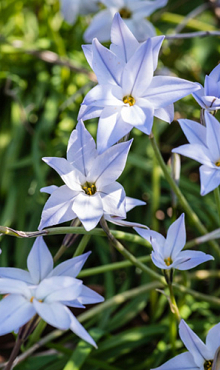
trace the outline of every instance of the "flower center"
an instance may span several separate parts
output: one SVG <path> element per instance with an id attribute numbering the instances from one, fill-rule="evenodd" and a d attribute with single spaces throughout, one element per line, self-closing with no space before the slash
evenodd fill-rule
<path id="1" fill-rule="evenodd" d="M 216 161 L 215 164 L 217 167 L 220 167 L 220 159 Z"/>
<path id="2" fill-rule="evenodd" d="M 134 105 L 136 101 L 135 102 L 135 98 L 130 95 L 126 95 L 128 96 L 124 96 L 123 101 L 125 104 L 130 104 L 128 105 L 133 106 Z"/>
<path id="3" fill-rule="evenodd" d="M 204 370 L 212 370 L 212 366 L 213 360 L 206 360 L 204 364 Z"/>
<path id="4" fill-rule="evenodd" d="M 33 299 L 36 297 L 32 296 L 30 299 L 30 302 L 33 303 Z M 37 300 L 41 303 L 43 301 L 41 300 Z"/>
<path id="5" fill-rule="evenodd" d="M 95 184 L 92 184 L 88 182 L 86 182 L 83 186 L 82 184 L 82 188 L 86 194 L 90 196 L 95 194 L 96 192 L 96 188 Z"/>
<path id="6" fill-rule="evenodd" d="M 164 259 L 165 264 L 168 266 L 170 266 L 173 262 L 171 258 L 172 257 L 167 257 L 169 258 Z"/>
<path id="7" fill-rule="evenodd" d="M 124 7 L 120 9 L 119 12 L 120 16 L 124 19 L 128 19 L 131 18 L 132 14 L 132 13 L 128 8 Z"/>

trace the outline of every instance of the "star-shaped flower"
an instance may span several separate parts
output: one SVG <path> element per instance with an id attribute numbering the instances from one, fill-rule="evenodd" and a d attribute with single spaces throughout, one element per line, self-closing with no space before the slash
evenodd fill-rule
<path id="1" fill-rule="evenodd" d="M 97 146 L 99 153 L 114 144 L 129 132 L 135 127 L 147 134 L 151 133 L 154 115 L 167 121 L 170 122 L 173 117 L 173 107 L 172 103 L 194 91 L 200 87 L 196 84 L 176 77 L 164 76 L 152 76 L 157 65 L 157 60 L 159 51 L 163 37 L 150 39 L 145 42 L 137 46 L 137 40 L 130 43 L 131 37 L 131 32 L 127 32 L 119 15 L 116 15 L 113 23 L 114 42 L 111 50 L 104 47 L 94 38 L 91 49 L 85 48 L 87 58 L 97 76 L 99 84 L 95 87 L 86 95 L 79 113 L 79 118 L 88 119 L 100 116 L 97 135 Z M 123 27 L 125 32 L 120 33 Z M 118 45 L 117 43 L 117 34 L 119 39 Z"/>
<path id="2" fill-rule="evenodd" d="M 209 75 L 206 75 L 204 85 L 204 89 L 200 84 L 201 88 L 192 94 L 201 107 L 206 110 L 211 111 L 217 110 L 220 109 L 220 65 L 217 65 L 212 71 Z"/>
<path id="3" fill-rule="evenodd" d="M 28 271 L 23 270 L 16 268 L 0 268 L 0 294 L 9 294 L 0 301 L 0 335 L 8 334 L 12 331 L 16 331 L 30 320 L 36 313 L 49 324 L 62 330 L 70 329 L 81 338 L 96 347 L 95 342 L 66 306 L 85 308 L 84 304 L 89 304 L 102 302 L 103 298 L 97 293 L 83 285 L 82 281 L 76 278 L 88 257 L 91 252 L 82 255 L 68 260 L 60 264 L 53 268 L 53 258 L 42 237 L 38 237 L 33 245 L 28 257 L 27 262 Z"/>
<path id="4" fill-rule="evenodd" d="M 153 251 L 151 255 L 153 263 L 159 268 L 165 270 L 174 269 L 183 270 L 187 270 L 197 266 L 198 265 L 209 260 L 215 259 L 212 256 L 199 251 L 189 251 L 191 250 L 182 251 L 183 248 L 186 242 L 186 232 L 185 228 L 184 213 L 169 227 L 166 239 L 160 234 L 152 230 L 146 230 L 142 228 L 135 228 L 136 231 L 144 238 L 150 242 L 153 248 Z"/>
<path id="5" fill-rule="evenodd" d="M 219 370 L 219 361 L 220 337 L 220 323 L 216 325 L 210 329 L 206 338 L 206 345 L 201 340 L 188 326 L 183 319 L 182 319 L 179 325 L 179 332 L 180 336 L 188 351 L 181 354 L 168 361 L 164 364 L 152 370 L 155 370 L 215 370 Z"/>
<path id="6" fill-rule="evenodd" d="M 92 137 L 86 129 L 82 121 L 80 121 L 70 137 L 67 150 L 67 159 L 51 157 L 43 158 L 44 161 L 58 172 L 65 184 L 54 191 L 50 191 L 51 195 L 45 205 L 43 210 L 39 229 L 74 219 L 78 217 L 87 231 L 93 229 L 97 224 L 104 213 L 121 217 L 126 217 L 125 204 L 125 193 L 124 189 L 119 183 L 115 181 L 120 175 L 124 168 L 131 143 L 131 141 L 118 144 L 110 148 L 100 155 L 98 155 L 94 141 Z"/>
<path id="7" fill-rule="evenodd" d="M 190 120 L 184 119 L 179 120 L 180 125 L 184 133 L 190 144 L 186 144 L 172 150 L 172 152 L 178 153 L 193 159 L 201 163 L 202 165 L 200 169 L 201 195 L 205 195 L 220 185 L 220 124 L 215 117 L 206 111 L 205 110 L 204 118 L 205 116 L 206 127 L 196 122 Z"/>
<path id="8" fill-rule="evenodd" d="M 91 42 L 94 37 L 98 38 L 102 42 L 109 41 L 110 37 L 111 23 L 114 15 L 117 11 L 124 20 L 127 25 L 139 41 L 145 41 L 148 37 L 152 37 L 156 34 L 155 30 L 152 24 L 148 20 L 144 19 L 149 16 L 156 10 L 166 5 L 168 0 L 102 0 L 99 2 L 106 6 L 106 9 L 100 11 L 93 19 L 90 25 L 87 29 L 84 35 L 85 42 Z"/>

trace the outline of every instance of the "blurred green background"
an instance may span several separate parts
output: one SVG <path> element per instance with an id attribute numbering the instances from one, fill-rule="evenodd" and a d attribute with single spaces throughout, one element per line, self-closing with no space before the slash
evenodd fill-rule
<path id="1" fill-rule="evenodd" d="M 73 27 L 64 22 L 59 10 L 59 2 L 55 0 L 1 0 L 0 7 L 0 98 L 1 106 L 0 137 L 0 224 L 20 230 L 31 231 L 37 230 L 42 209 L 48 196 L 39 192 L 41 187 L 54 184 L 61 185 L 60 177 L 40 159 L 45 156 L 65 156 L 68 139 L 77 122 L 78 111 L 84 95 L 95 85 L 95 77 L 87 63 L 81 48 L 84 33 L 91 16 L 79 17 Z M 105 370 L 140 370 L 154 368 L 184 349 L 176 333 L 176 323 L 170 312 L 165 296 L 153 291 L 139 293 L 121 305 L 115 304 L 86 322 L 86 328 L 91 328 L 99 346 L 98 351 L 86 346 L 70 333 L 54 343 L 48 343 L 44 350 L 44 354 L 27 360 L 16 368 L 26 369 Z M 172 201 L 170 189 L 154 156 L 148 137 L 134 129 L 130 135 L 135 138 L 126 167 L 119 180 L 124 187 L 127 195 L 146 201 L 147 205 L 131 211 L 128 215 L 129 220 L 143 223 L 164 234 L 171 222 Z M 204 78 L 219 62 L 220 45 L 218 36 L 183 40 L 164 41 L 157 69 L 189 80 L 204 83 Z M 198 163 L 182 157 L 180 188 L 192 207 L 209 231 L 220 227 L 213 193 L 201 198 L 199 180 Z M 133 267 L 126 267 L 84 278 L 86 284 L 94 287 L 107 299 L 149 283 L 153 280 Z M 207 302 L 197 300 L 190 295 L 176 292 L 182 316 L 189 321 L 203 340 L 207 330 L 219 320 L 219 307 Z M 176 28 L 192 10 L 207 2 L 196 0 L 169 0 L 167 6 L 153 14 L 150 19 L 160 35 L 174 33 Z M 14 266 L 26 269 L 26 258 L 33 243 L 33 239 L 17 239 L 2 235 L 0 266 Z M 154 133 L 159 143 L 165 162 L 169 160 L 172 148 L 187 142 L 176 121 L 171 126 L 155 118 Z M 110 248 L 105 238 L 91 237 L 87 249 L 93 252 L 85 268 L 94 267 L 124 260 L 121 256 Z M 209 8 L 190 21 L 183 32 L 214 30 L 219 28 L 218 9 Z M 198 280 L 198 276 L 192 273 L 181 273 L 181 283 L 198 291 L 219 297 L 219 281 L 215 278 Z M 175 119 L 184 118 L 199 120 L 200 108 L 192 97 L 188 96 L 175 104 Z M 126 242 L 126 246 L 137 257 L 150 255 L 150 248 L 142 245 Z M 52 253 L 56 253 L 62 241 L 63 236 L 54 236 L 45 239 Z M 13 337 L 9 336 L 1 342 L 2 361 L 9 355 Z M 188 241 L 199 235 L 186 217 Z M 95 138 L 97 126 L 97 120 L 91 120 L 85 124 Z M 73 256 L 77 243 L 67 251 L 65 258 Z M 210 253 L 210 247 L 204 244 L 200 249 Z M 219 265 L 217 259 L 211 266 L 216 271 Z M 177 216 L 183 212 L 177 204 Z M 200 268 L 209 268 L 208 263 Z"/>

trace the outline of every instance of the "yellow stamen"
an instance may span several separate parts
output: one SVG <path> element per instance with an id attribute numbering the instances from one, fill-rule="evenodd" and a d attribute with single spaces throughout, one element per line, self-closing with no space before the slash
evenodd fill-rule
<path id="1" fill-rule="evenodd" d="M 205 360 L 204 366 L 204 370 L 212 370 L 212 368 L 213 360 L 207 360 L 206 362 Z"/>
<path id="2" fill-rule="evenodd" d="M 215 165 L 218 167 L 220 167 L 220 158 L 219 160 L 215 162 Z"/>
<path id="3" fill-rule="evenodd" d="M 95 184 L 91 184 L 88 182 L 86 182 L 82 187 L 82 188 L 86 194 L 90 196 L 95 194 L 96 192 L 96 188 Z"/>
<path id="4" fill-rule="evenodd" d="M 164 259 L 164 263 L 165 262 L 167 266 L 170 266 L 173 262 L 171 258 L 172 257 L 167 257 L 169 258 Z"/>
<path id="5" fill-rule="evenodd" d="M 33 296 L 30 298 L 30 301 L 32 304 L 35 297 Z M 42 301 L 43 300 L 39 300 L 37 301 L 41 303 Z"/>
<path id="6" fill-rule="evenodd" d="M 124 97 L 123 100 L 123 102 L 126 104 L 130 104 L 128 105 L 133 106 L 134 105 L 136 101 L 135 98 L 130 95 L 128 95 Z"/>

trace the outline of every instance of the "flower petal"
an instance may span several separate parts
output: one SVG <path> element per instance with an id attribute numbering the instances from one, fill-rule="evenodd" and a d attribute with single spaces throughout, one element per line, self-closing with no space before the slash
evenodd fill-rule
<path id="1" fill-rule="evenodd" d="M 206 141 L 206 131 L 207 131 L 206 127 L 199 123 L 191 120 L 185 119 L 178 120 L 178 121 L 186 137 L 190 144 L 198 144 L 202 145 L 207 146 Z"/>
<path id="2" fill-rule="evenodd" d="M 82 289 L 80 294 L 78 298 L 78 301 L 84 305 L 85 304 L 92 304 L 99 303 L 104 301 L 104 298 L 96 292 L 84 285 L 82 285 Z"/>
<path id="3" fill-rule="evenodd" d="M 78 193 L 70 189 L 65 185 L 60 187 L 52 193 L 50 197 L 47 201 L 42 212 L 40 224 L 38 228 L 40 230 L 48 226 L 55 225 L 64 222 L 72 220 L 77 217 L 72 209 L 72 205 L 74 200 Z"/>
<path id="4" fill-rule="evenodd" d="M 216 118 L 212 115 L 206 111 L 205 112 L 205 120 L 207 129 L 206 130 L 207 133 L 206 138 L 207 142 L 207 146 L 211 154 L 212 158 L 214 162 L 220 160 L 220 124 Z"/>
<path id="5" fill-rule="evenodd" d="M 194 98 L 203 109 L 206 109 L 206 107 L 203 100 L 204 94 L 204 89 L 202 85 L 200 84 L 198 84 L 200 87 L 201 88 L 196 91 L 192 93 L 192 94 Z"/>
<path id="6" fill-rule="evenodd" d="M 92 63 L 93 69 L 97 77 L 99 84 L 121 85 L 121 78 L 123 70 L 125 66 L 125 62 L 116 56 L 112 51 L 101 45 L 97 39 L 94 39 L 92 43 L 93 47 L 93 59 Z"/>
<path id="7" fill-rule="evenodd" d="M 172 223 L 168 230 L 167 235 L 167 237 L 164 246 L 164 256 L 165 258 L 170 257 L 174 261 L 178 255 L 179 253 L 183 248 L 186 242 L 186 236 L 185 221 L 185 217 L 184 212 L 176 221 Z"/>
<path id="8" fill-rule="evenodd" d="M 161 250 L 163 249 L 164 245 L 166 239 L 159 233 L 155 231 L 151 230 L 147 230 L 140 228 L 134 228 L 137 233 L 145 239 L 151 244 L 152 244 L 152 238 L 156 240 L 158 245 L 160 246 Z"/>
<path id="9" fill-rule="evenodd" d="M 103 109 L 103 107 L 92 106 L 88 106 L 84 104 L 82 104 L 79 111 L 78 116 L 78 120 L 82 119 L 85 120 L 86 120 L 98 117 L 100 116 Z"/>
<path id="10" fill-rule="evenodd" d="M 111 29 L 111 40 L 112 44 L 110 45 L 110 49 L 120 58 L 124 61 L 127 62 L 132 56 L 136 50 L 139 46 L 138 42 L 130 30 L 123 21 L 120 16 L 119 13 L 116 13 L 113 19 Z"/>
<path id="11" fill-rule="evenodd" d="M 207 147 L 204 146 L 199 144 L 186 144 L 172 150 L 173 153 L 177 153 L 193 159 L 205 165 L 214 169 L 214 165 L 211 160 L 210 155 L 210 153 Z"/>
<path id="12" fill-rule="evenodd" d="M 72 311 L 69 311 L 70 321 L 71 319 L 70 330 L 71 330 L 78 336 L 85 341 L 89 343 L 95 347 L 96 348 L 98 347 L 92 338 L 89 334 L 79 322 L 71 312 Z"/>
<path id="13" fill-rule="evenodd" d="M 49 324 L 59 329 L 64 330 L 69 329 L 71 322 L 68 308 L 62 304 L 58 302 L 47 303 L 36 301 L 38 300 L 34 299 L 33 302 L 34 307 L 37 312 L 41 318 Z"/>
<path id="14" fill-rule="evenodd" d="M 68 276 L 53 276 L 43 280 L 38 286 L 36 290 L 35 296 L 37 300 L 43 300 L 47 303 L 65 300 L 65 301 L 72 300 L 78 297 L 81 291 L 82 287 L 82 281 Z"/>
<path id="15" fill-rule="evenodd" d="M 124 189 L 121 184 L 115 182 L 111 184 L 104 186 L 100 191 L 100 195 L 102 199 L 104 213 L 111 215 L 115 215 L 121 217 L 126 217 L 125 204 L 125 194 L 126 196 Z"/>
<path id="16" fill-rule="evenodd" d="M 213 360 L 216 351 L 217 349 L 220 345 L 220 323 L 210 329 L 207 335 L 206 340 L 206 345 L 211 354 L 212 357 L 211 357 Z"/>
<path id="17" fill-rule="evenodd" d="M 129 211 L 137 206 L 146 205 L 146 202 L 143 201 L 135 198 L 133 198 L 126 196 L 125 200 L 126 202 L 126 212 L 130 212 Z"/>
<path id="18" fill-rule="evenodd" d="M 179 333 L 182 340 L 186 347 L 192 355 L 196 365 L 200 368 L 206 359 L 210 359 L 209 356 L 209 352 L 206 346 L 200 339 L 189 327 L 185 322 L 183 319 L 182 319 L 179 325 Z"/>
<path id="19" fill-rule="evenodd" d="M 154 116 L 166 122 L 171 123 L 174 119 L 174 106 L 175 105 L 171 104 L 167 106 L 162 108 L 158 108 L 154 110 Z"/>
<path id="20" fill-rule="evenodd" d="M 200 251 L 190 251 L 186 250 L 179 253 L 178 257 L 173 264 L 173 267 L 179 270 L 187 270 L 195 267 L 204 262 L 215 259 L 211 255 L 204 253 Z"/>
<path id="21" fill-rule="evenodd" d="M 28 284 L 33 284 L 31 276 L 29 272 L 18 268 L 5 267 L 1 267 L 0 270 L 0 278 L 8 278 L 10 279 L 22 281 Z"/>
<path id="22" fill-rule="evenodd" d="M 74 203 L 73 204 L 73 210 L 82 223 L 85 229 L 88 231 L 96 227 L 96 226 L 103 214 L 103 207 L 101 198 L 99 194 L 95 193 L 94 195 L 90 196 L 84 193 L 80 193 L 75 199 Z"/>
<path id="23" fill-rule="evenodd" d="M 14 294 L 13 295 L 9 295 L 2 299 L 0 303 L 0 335 L 6 334 L 18 329 L 29 321 L 33 317 L 36 312 L 32 304 L 20 295 Z"/>
<path id="24" fill-rule="evenodd" d="M 51 195 L 54 191 L 58 189 L 58 186 L 52 185 L 50 186 L 44 187 L 40 189 L 40 192 L 44 192 Z"/>
<path id="25" fill-rule="evenodd" d="M 79 12 L 79 6 L 80 0 L 75 1 L 69 0 L 61 0 L 61 11 L 65 20 L 68 24 L 73 25 L 75 22 Z"/>
<path id="26" fill-rule="evenodd" d="M 201 191 L 201 195 L 206 195 L 220 185 L 220 170 L 212 168 L 208 167 L 210 166 L 203 165 L 202 167 L 201 165 L 199 169 L 200 173 Z"/>
<path id="27" fill-rule="evenodd" d="M 164 76 L 154 76 L 151 83 L 144 92 L 144 96 L 153 106 L 155 108 L 165 107 L 170 104 L 199 89 L 200 88 L 198 84 L 182 79 L 176 77 Z"/>
<path id="28" fill-rule="evenodd" d="M 74 278 L 78 275 L 86 261 L 91 252 L 87 252 L 79 256 L 72 258 L 61 263 L 54 268 L 50 275 L 51 276 L 70 276 Z"/>
<path id="29" fill-rule="evenodd" d="M 114 111 L 115 106 L 116 107 L 121 108 L 119 107 L 124 106 L 123 97 L 123 93 L 121 87 L 112 85 L 101 84 L 103 85 L 98 85 L 88 92 L 83 102 L 83 104 L 88 105 L 92 105 L 101 107 L 110 106 L 111 106 Z"/>
<path id="30" fill-rule="evenodd" d="M 83 37 L 86 42 L 92 42 L 93 38 L 96 37 L 102 42 L 109 41 L 110 37 L 110 33 L 112 20 L 114 15 L 117 10 L 118 9 L 104 9 L 104 10 L 100 12 L 94 16 L 92 21 L 88 28 L 86 30 Z"/>
<path id="31" fill-rule="evenodd" d="M 97 134 L 97 147 L 99 154 L 104 153 L 102 152 L 109 148 L 132 130 L 133 126 L 123 121 L 120 113 L 122 108 L 114 107 L 105 107 L 102 112 L 99 122 Z"/>
<path id="32" fill-rule="evenodd" d="M 27 266 L 31 276 L 33 284 L 37 284 L 42 280 L 50 273 L 53 268 L 53 259 L 51 254 L 42 236 L 39 236 L 35 241 L 27 259 Z"/>
<path id="33" fill-rule="evenodd" d="M 199 370 L 198 366 L 195 363 L 193 357 L 190 352 L 185 352 L 181 354 L 176 356 L 162 365 L 156 368 L 152 369 L 153 370 Z"/>
<path id="34" fill-rule="evenodd" d="M 9 278 L 1 278 L 0 281 L 0 294 L 21 294 L 28 298 L 31 297 L 30 292 L 29 285 L 25 282 L 20 280 Z"/>
<path id="35" fill-rule="evenodd" d="M 151 82 L 153 75 L 153 63 L 152 48 L 151 39 L 149 39 L 142 44 L 141 44 L 134 54 L 129 60 L 124 68 L 122 80 L 122 86 L 124 95 L 130 95 L 135 98 L 142 97 L 144 92 Z"/>
<path id="36" fill-rule="evenodd" d="M 71 165 L 65 158 L 49 157 L 45 157 L 41 159 L 55 170 L 60 176 L 67 186 L 71 189 L 77 191 L 81 191 L 81 185 L 79 184 L 83 184 L 85 181 L 85 176 L 78 170 Z"/>
<path id="37" fill-rule="evenodd" d="M 135 1 L 128 0 L 128 4 L 130 7 L 130 8 L 134 13 L 134 17 L 138 19 L 147 17 L 151 15 L 154 11 L 160 8 L 165 6 L 167 4 L 168 0 L 162 0 L 146 1 L 148 0 L 142 1 Z"/>
<path id="38" fill-rule="evenodd" d="M 94 139 L 86 129 L 84 125 L 82 120 L 80 120 L 77 125 L 75 130 L 72 131 L 68 144 L 67 153 L 67 160 L 76 168 L 86 176 L 91 165 L 97 155 L 96 146 Z"/>
<path id="39" fill-rule="evenodd" d="M 121 174 L 125 166 L 127 158 L 128 152 L 131 146 L 132 140 L 126 142 L 120 143 L 108 149 L 97 157 L 88 175 L 88 179 L 91 178 L 91 181 L 94 181 L 98 190 L 103 188 L 103 186 L 113 183 Z"/>

